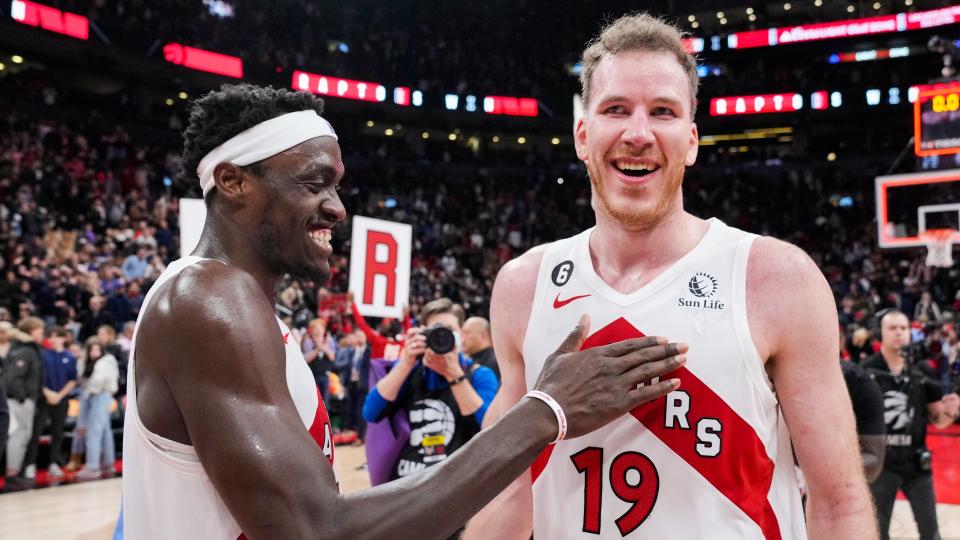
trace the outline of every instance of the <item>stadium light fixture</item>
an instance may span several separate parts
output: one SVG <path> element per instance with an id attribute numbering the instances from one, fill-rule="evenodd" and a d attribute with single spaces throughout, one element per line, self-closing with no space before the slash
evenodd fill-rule
<path id="1" fill-rule="evenodd" d="M 828 161 L 832 162 L 836 160 L 837 156 L 835 152 L 831 152 L 827 154 L 827 161 Z"/>
<path id="2" fill-rule="evenodd" d="M 822 5 L 822 0 L 815 0 L 814 3 L 815 6 L 817 7 L 821 7 Z"/>
<path id="3" fill-rule="evenodd" d="M 876 10 L 877 10 L 881 9 L 881 5 L 880 2 L 876 2 L 873 4 L 873 8 Z"/>
<path id="4" fill-rule="evenodd" d="M 448 136 L 448 140 L 452 141 L 456 141 L 457 139 L 457 135 L 454 133 L 450 133 Z"/>
<path id="5" fill-rule="evenodd" d="M 721 25 L 725 25 L 727 23 L 727 19 L 725 18 L 723 18 L 719 21 Z"/>
<path id="6" fill-rule="evenodd" d="M 691 27 L 695 29 L 699 27 L 699 23 L 695 21 L 691 24 Z"/>
<path id="7" fill-rule="evenodd" d="M 388 137 L 393 135 L 394 134 L 394 130 L 391 128 L 387 128 L 384 132 L 385 135 L 388 136 Z"/>
<path id="8" fill-rule="evenodd" d="M 562 185 L 564 183 L 564 179 L 562 177 L 558 177 L 557 180 L 557 184 Z"/>
<path id="9" fill-rule="evenodd" d="M 179 92 L 178 96 L 181 100 L 185 100 L 188 98 L 188 94 L 186 92 L 180 91 L 182 92 Z"/>
<path id="10" fill-rule="evenodd" d="M 556 137 L 555 137 L 551 139 L 551 143 L 554 145 L 559 145 L 560 143 L 560 139 Z"/>
<path id="11" fill-rule="evenodd" d="M 756 15 L 752 14 L 751 13 L 748 17 L 748 20 L 752 22 L 755 21 L 756 21 Z"/>
<path id="12" fill-rule="evenodd" d="M 905 2 L 904 2 L 906 6 L 911 6 L 913 4 L 913 0 L 905 0 Z"/>
<path id="13" fill-rule="evenodd" d="M 20 64 L 24 62 L 24 60 L 22 56 L 18 55 L 14 55 L 12 56 L 11 57 L 11 61 L 15 64 Z"/>
<path id="14" fill-rule="evenodd" d="M 369 127 L 374 127 L 375 123 L 373 122 L 375 121 L 369 120 L 366 122 L 366 126 Z"/>
<path id="15" fill-rule="evenodd" d="M 688 21 L 690 22 L 694 22 L 696 19 L 695 15 L 692 15 L 692 14 L 688 16 Z"/>
<path id="16" fill-rule="evenodd" d="M 430 135 L 429 132 L 424 131 L 421 135 L 424 140 L 429 139 Z"/>
<path id="17" fill-rule="evenodd" d="M 746 13 L 747 15 L 751 15 L 754 14 L 754 8 L 750 7 L 746 8 Z"/>
<path id="18" fill-rule="evenodd" d="M 5 69 L 5 65 L 1 62 L 0 63 L 0 71 L 4 70 Z"/>
<path id="19" fill-rule="evenodd" d="M 526 143 L 526 138 L 522 136 L 521 136 L 517 138 L 517 142 L 522 145 Z"/>
<path id="20" fill-rule="evenodd" d="M 852 5 L 848 5 L 846 9 L 848 13 L 852 13 L 855 11 L 855 7 Z"/>
<path id="21" fill-rule="evenodd" d="M 492 137 L 492 141 L 494 144 L 498 144 L 500 141 L 500 137 L 498 136 L 494 136 Z"/>
<path id="22" fill-rule="evenodd" d="M 174 104 L 174 100 L 172 98 L 168 98 L 164 101 L 167 106 L 171 106 Z"/>
<path id="23" fill-rule="evenodd" d="M 725 17 L 725 16 L 724 12 L 720 11 L 716 13 L 716 15 L 718 19 L 721 19 Z"/>
<path id="24" fill-rule="evenodd" d="M 788 2 L 783 5 L 783 9 L 786 11 L 789 11 L 792 7 L 792 5 Z"/>

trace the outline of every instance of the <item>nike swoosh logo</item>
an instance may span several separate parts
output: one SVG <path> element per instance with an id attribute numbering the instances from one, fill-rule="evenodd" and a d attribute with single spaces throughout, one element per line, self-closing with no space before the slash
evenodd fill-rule
<path id="1" fill-rule="evenodd" d="M 553 305 L 554 309 L 559 309 L 572 302 L 579 299 L 591 296 L 590 294 L 586 294 L 582 295 L 574 296 L 564 300 L 560 300 L 559 292 L 554 301 Z"/>

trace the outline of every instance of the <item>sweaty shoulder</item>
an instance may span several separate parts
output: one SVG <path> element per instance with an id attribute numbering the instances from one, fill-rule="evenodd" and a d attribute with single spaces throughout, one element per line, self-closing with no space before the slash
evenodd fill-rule
<path id="1" fill-rule="evenodd" d="M 273 313 L 269 303 L 255 279 L 250 274 L 235 267 L 217 261 L 207 260 L 186 268 L 161 286 L 144 319 L 144 325 L 156 322 L 165 327 L 167 322 L 180 332 L 192 332 L 195 327 L 233 326 L 245 324 L 244 315 L 255 313 L 261 320 L 264 316 L 263 308 L 267 307 L 267 314 Z"/>
<path id="2" fill-rule="evenodd" d="M 783 344 L 784 337 L 790 335 L 792 330 L 800 330 L 813 325 L 823 326 L 836 318 L 833 296 L 822 273 L 813 260 L 800 248 L 790 243 L 769 237 L 760 237 L 753 242 L 747 263 L 747 311 L 750 330 L 761 357 L 765 361 L 775 354 Z M 829 335 L 835 340 L 836 324 L 830 323 Z M 820 335 L 823 328 L 817 328 L 815 334 Z"/>
<path id="3" fill-rule="evenodd" d="M 263 369 L 276 370 L 284 358 L 282 340 L 273 316 L 272 305 L 254 278 L 247 273 L 216 261 L 205 261 L 184 269 L 161 286 L 145 312 L 139 328 L 136 347 L 136 382 L 141 419 L 150 431 L 176 441 L 191 444 L 186 427 L 190 420 L 185 417 L 186 400 L 195 400 L 202 396 L 213 398 L 223 387 L 231 387 L 238 394 L 244 390 L 244 380 L 256 385 Z"/>
<path id="4" fill-rule="evenodd" d="M 497 276 L 492 293 L 491 302 L 491 319 L 495 340 L 511 348 L 516 354 L 521 351 L 524 336 L 532 308 L 541 261 L 549 243 L 531 249 L 522 255 L 510 261 L 501 268 Z M 502 352 L 498 349 L 498 361 Z"/>

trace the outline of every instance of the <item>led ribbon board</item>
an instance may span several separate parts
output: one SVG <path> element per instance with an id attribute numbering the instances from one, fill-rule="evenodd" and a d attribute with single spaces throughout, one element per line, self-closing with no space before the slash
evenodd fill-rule
<path id="1" fill-rule="evenodd" d="M 795 43 L 915 30 L 955 24 L 960 22 L 960 5 L 927 11 L 898 14 L 779 28 L 774 28 L 736 33 L 728 36 L 728 48 L 739 49 L 772 46 Z"/>
<path id="2" fill-rule="evenodd" d="M 321 95 L 357 100 L 375 102 L 384 102 L 387 97 L 387 88 L 383 85 L 378 83 L 345 79 L 295 70 L 292 77 L 292 87 L 297 90 L 302 90 Z"/>
<path id="3" fill-rule="evenodd" d="M 804 104 L 803 96 L 798 93 L 786 93 L 782 94 L 772 94 L 724 97 L 712 98 L 710 102 L 710 116 L 726 116 L 786 112 L 793 112 L 801 109 Z"/>
<path id="4" fill-rule="evenodd" d="M 89 21 L 86 17 L 26 0 L 13 0 L 11 6 L 11 15 L 13 19 L 23 24 L 40 28 L 79 39 L 87 40 L 89 36 Z"/>
<path id="5" fill-rule="evenodd" d="M 243 64 L 240 58 L 174 43 L 169 43 L 163 47 L 164 57 L 168 62 L 192 69 L 235 78 L 243 78 Z"/>

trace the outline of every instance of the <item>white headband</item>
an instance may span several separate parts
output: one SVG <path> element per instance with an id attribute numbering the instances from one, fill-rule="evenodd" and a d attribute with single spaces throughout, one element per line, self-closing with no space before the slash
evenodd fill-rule
<path id="1" fill-rule="evenodd" d="M 270 157 L 316 137 L 327 136 L 337 139 L 337 136 L 329 122 L 320 116 L 313 110 L 303 110 L 282 115 L 260 123 L 240 133 L 218 146 L 202 158 L 197 169 L 201 187 L 204 197 L 215 185 L 213 175 L 214 169 L 219 163 L 227 162 L 240 166 L 245 166 Z"/>

